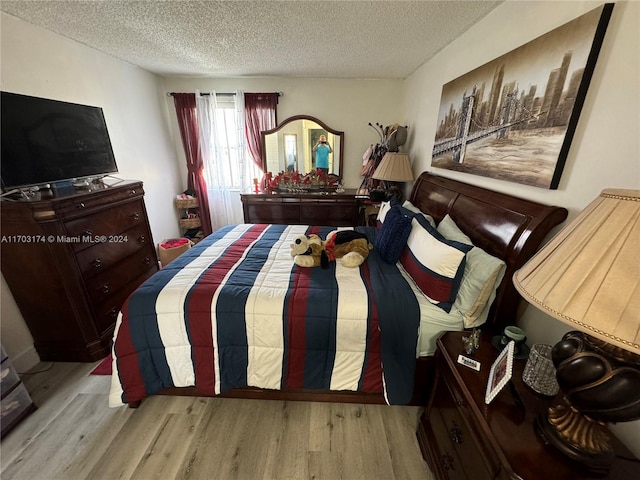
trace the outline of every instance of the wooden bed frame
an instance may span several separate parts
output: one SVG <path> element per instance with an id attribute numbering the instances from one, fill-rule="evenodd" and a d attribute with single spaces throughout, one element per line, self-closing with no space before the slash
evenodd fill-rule
<path id="1" fill-rule="evenodd" d="M 543 205 L 538 203 L 478 187 L 425 172 L 421 174 L 415 183 L 409 200 L 424 212 L 429 212 L 438 223 L 448 213 L 456 223 L 471 239 L 475 245 L 506 262 L 507 268 L 486 324 L 483 329 L 498 332 L 506 325 L 515 323 L 518 306 L 521 299 L 512 282 L 512 276 L 535 252 L 550 230 L 564 221 L 568 212 L 563 208 Z M 308 390 L 270 390 L 248 387 L 233 390 L 220 396 L 223 397 L 300 401 L 318 401 L 352 403 L 366 403 L 385 404 L 383 394 Z M 412 405 L 426 405 L 433 377 L 434 357 L 420 357 L 417 362 Z M 206 396 L 193 387 L 165 389 L 161 394 Z M 129 406 L 137 407 L 138 403 Z"/>

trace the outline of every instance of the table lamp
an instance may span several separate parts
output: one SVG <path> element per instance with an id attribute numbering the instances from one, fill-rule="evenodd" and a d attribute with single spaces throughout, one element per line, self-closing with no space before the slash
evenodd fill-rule
<path id="1" fill-rule="evenodd" d="M 402 199 L 402 192 L 397 182 L 405 182 L 414 180 L 408 154 L 397 152 L 387 152 L 384 156 L 373 174 L 372 178 L 383 181 L 383 188 L 386 192 L 387 200 L 395 196 L 400 202 Z"/>
<path id="2" fill-rule="evenodd" d="M 613 446 L 605 423 L 630 421 L 640 419 L 640 190 L 619 190 L 607 189 L 514 274 L 513 282 L 520 294 L 535 307 L 578 330 L 567 333 L 553 349 L 552 356 L 563 399 L 536 420 L 537 431 L 544 439 L 570 458 L 583 464 L 589 471 L 606 474 L 614 457 Z"/>

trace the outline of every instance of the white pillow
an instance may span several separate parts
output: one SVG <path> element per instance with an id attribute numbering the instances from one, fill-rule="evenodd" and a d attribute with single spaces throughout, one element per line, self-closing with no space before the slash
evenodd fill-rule
<path id="1" fill-rule="evenodd" d="M 479 247 L 474 246 L 467 254 L 465 268 L 454 306 L 462 313 L 465 327 L 470 328 L 480 326 L 486 322 L 490 307 L 495 298 L 497 289 L 503 279 L 506 269 L 505 262 L 487 253 Z M 437 227 L 438 232 L 448 239 L 469 244 L 473 244 L 468 236 L 461 231 L 451 217 L 447 214 Z"/>
<path id="2" fill-rule="evenodd" d="M 417 215 L 412 220 L 412 227 L 405 248 L 400 257 L 400 264 L 429 301 L 449 313 L 456 298 L 462 280 L 465 267 L 465 254 L 474 247 L 470 245 L 446 239 L 424 219 Z"/>
<path id="3" fill-rule="evenodd" d="M 386 202 L 381 202 L 379 210 L 376 219 L 377 226 L 380 227 L 384 222 L 386 215 L 391 208 L 391 202 L 389 201 L 384 201 Z"/>
<path id="4" fill-rule="evenodd" d="M 430 215 L 426 214 L 419 209 L 419 208 L 412 204 L 409 200 L 405 200 L 401 207 L 403 207 L 410 211 L 414 213 L 419 213 L 423 215 L 431 225 L 435 228 L 436 224 L 434 220 Z"/>

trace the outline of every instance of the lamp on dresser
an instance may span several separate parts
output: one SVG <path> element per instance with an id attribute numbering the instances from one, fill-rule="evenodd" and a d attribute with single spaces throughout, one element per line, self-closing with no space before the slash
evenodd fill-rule
<path id="1" fill-rule="evenodd" d="M 413 175 L 408 154 L 397 152 L 387 152 L 381 160 L 372 177 L 373 178 L 384 182 L 383 188 L 385 189 L 387 198 L 395 197 L 400 201 L 402 198 L 402 192 L 398 186 L 398 182 L 404 182 L 413 181 Z"/>
<path id="2" fill-rule="evenodd" d="M 553 349 L 552 356 L 563 401 L 552 406 L 537 421 L 538 432 L 544 439 L 570 458 L 583 464 L 594 472 L 606 473 L 614 455 L 606 423 L 640 420 L 640 190 L 620 190 L 606 189 L 513 276 L 516 289 L 529 303 L 546 313 L 578 330 L 567 333 Z"/>

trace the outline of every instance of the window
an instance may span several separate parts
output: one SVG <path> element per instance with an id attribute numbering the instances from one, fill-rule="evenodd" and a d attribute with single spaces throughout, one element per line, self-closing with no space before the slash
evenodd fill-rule
<path id="1" fill-rule="evenodd" d="M 297 163 L 297 134 L 284 134 L 285 154 L 287 171 L 294 172 L 298 170 Z"/>
<path id="2" fill-rule="evenodd" d="M 204 169 L 205 178 L 209 187 L 222 186 L 234 190 L 244 191 L 252 184 L 252 179 L 261 177 L 262 173 L 256 165 L 250 159 L 244 138 L 244 127 L 241 116 L 236 107 L 235 96 L 229 95 L 217 95 L 217 107 L 215 111 L 215 131 L 211 133 L 214 137 L 209 143 L 212 149 L 216 150 L 214 154 L 204 157 L 215 158 L 218 164 L 216 169 L 208 168 L 206 162 Z"/>

